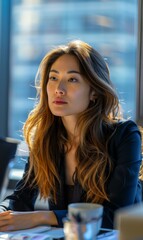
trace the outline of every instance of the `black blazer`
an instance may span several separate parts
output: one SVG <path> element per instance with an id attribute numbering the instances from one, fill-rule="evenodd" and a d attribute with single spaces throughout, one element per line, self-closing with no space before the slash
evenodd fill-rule
<path id="1" fill-rule="evenodd" d="M 129 120 L 130 121 L 119 122 L 116 126 L 115 131 L 112 137 L 109 142 L 109 154 L 114 164 L 114 168 L 111 174 L 107 184 L 107 191 L 110 201 L 104 201 L 103 205 L 104 207 L 102 227 L 105 228 L 113 228 L 114 224 L 114 212 L 118 209 L 141 201 L 142 191 L 140 182 L 138 178 L 141 161 L 141 136 L 137 126 L 133 121 Z M 24 176 L 18 183 L 15 189 L 13 194 L 7 197 L 0 205 L 0 211 L 4 211 L 8 209 L 11 209 L 15 211 L 29 211 L 34 210 L 34 205 L 39 192 L 37 187 L 32 189 L 28 186 L 32 180 L 33 176 L 31 174 L 31 178 L 27 184 L 22 188 L 24 181 Z M 58 220 L 59 226 L 62 226 L 62 218 L 67 215 L 67 207 L 65 194 L 64 187 L 64 164 L 61 158 L 61 163 L 59 171 L 62 184 L 58 187 L 57 198 L 58 200 L 56 205 L 52 200 L 49 200 L 49 209 L 54 211 Z M 83 202 L 84 191 L 83 190 L 77 181 L 74 186 L 73 202 Z M 28 168 L 28 162 L 26 165 L 25 172 Z"/>

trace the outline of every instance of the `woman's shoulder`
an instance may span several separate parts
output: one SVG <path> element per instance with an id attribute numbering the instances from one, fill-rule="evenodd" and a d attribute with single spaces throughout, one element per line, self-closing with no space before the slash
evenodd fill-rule
<path id="1" fill-rule="evenodd" d="M 139 129 L 136 123 L 132 120 L 127 120 L 121 119 L 123 120 L 118 120 L 115 125 L 116 131 L 121 133 L 122 132 L 127 132 L 138 131 L 139 133 Z"/>
<path id="2" fill-rule="evenodd" d="M 135 138 L 135 136 L 141 136 L 141 133 L 140 133 L 138 125 L 132 120 L 119 120 L 115 123 L 114 132 L 112 137 L 112 141 L 114 139 L 116 139 L 117 142 L 120 142 L 121 139 L 131 136 L 133 133 Z"/>

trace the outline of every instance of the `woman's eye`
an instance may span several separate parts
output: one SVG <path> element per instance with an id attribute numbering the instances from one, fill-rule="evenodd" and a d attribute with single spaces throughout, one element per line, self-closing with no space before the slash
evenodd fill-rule
<path id="1" fill-rule="evenodd" d="M 55 76 L 51 76 L 50 75 L 49 80 L 54 81 L 58 80 L 57 79 Z"/>
<path id="2" fill-rule="evenodd" d="M 67 81 L 72 82 L 76 82 L 79 81 L 75 78 L 71 78 Z"/>

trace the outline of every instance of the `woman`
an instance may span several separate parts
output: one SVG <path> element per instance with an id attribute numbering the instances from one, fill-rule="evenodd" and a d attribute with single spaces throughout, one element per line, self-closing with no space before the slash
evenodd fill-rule
<path id="1" fill-rule="evenodd" d="M 67 204 L 75 202 L 89 202 L 102 204 L 104 208 L 102 227 L 109 228 L 113 228 L 115 210 L 122 207 L 136 203 L 141 201 L 141 190 L 138 178 L 141 161 L 141 138 L 140 133 L 135 123 L 132 120 L 124 121 L 119 116 L 119 101 L 114 89 L 110 80 L 108 68 L 104 60 L 97 51 L 86 43 L 78 40 L 70 42 L 67 46 L 60 46 L 47 54 L 42 61 L 40 65 L 40 81 L 37 87 L 39 94 L 39 99 L 37 104 L 34 109 L 30 114 L 24 126 L 24 135 L 30 151 L 30 155 L 23 178 L 17 185 L 13 194 L 9 196 L 1 203 L 0 224 L 0 231 L 14 230 L 28 228 L 43 224 L 58 226 L 62 226 L 62 218 L 66 216 L 67 212 Z M 49 199 L 49 211 L 34 211 L 34 204 L 39 192 L 42 199 Z"/>

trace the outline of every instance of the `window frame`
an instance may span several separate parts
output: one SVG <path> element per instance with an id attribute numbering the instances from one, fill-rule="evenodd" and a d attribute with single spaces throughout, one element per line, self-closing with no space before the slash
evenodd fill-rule
<path id="1" fill-rule="evenodd" d="M 143 2 L 142 0 L 138 0 L 138 41 L 137 58 L 137 79 L 136 96 L 136 120 L 137 124 L 143 127 L 143 66 L 142 68 L 143 64 Z"/>
<path id="2" fill-rule="evenodd" d="M 8 1 L 2 0 L 0 2 L 0 136 L 3 137 L 7 137 L 8 135 L 8 118 L 9 98 L 9 87 L 10 69 L 10 43 L 10 25 L 11 5 L 11 0 L 6 0 Z"/>

